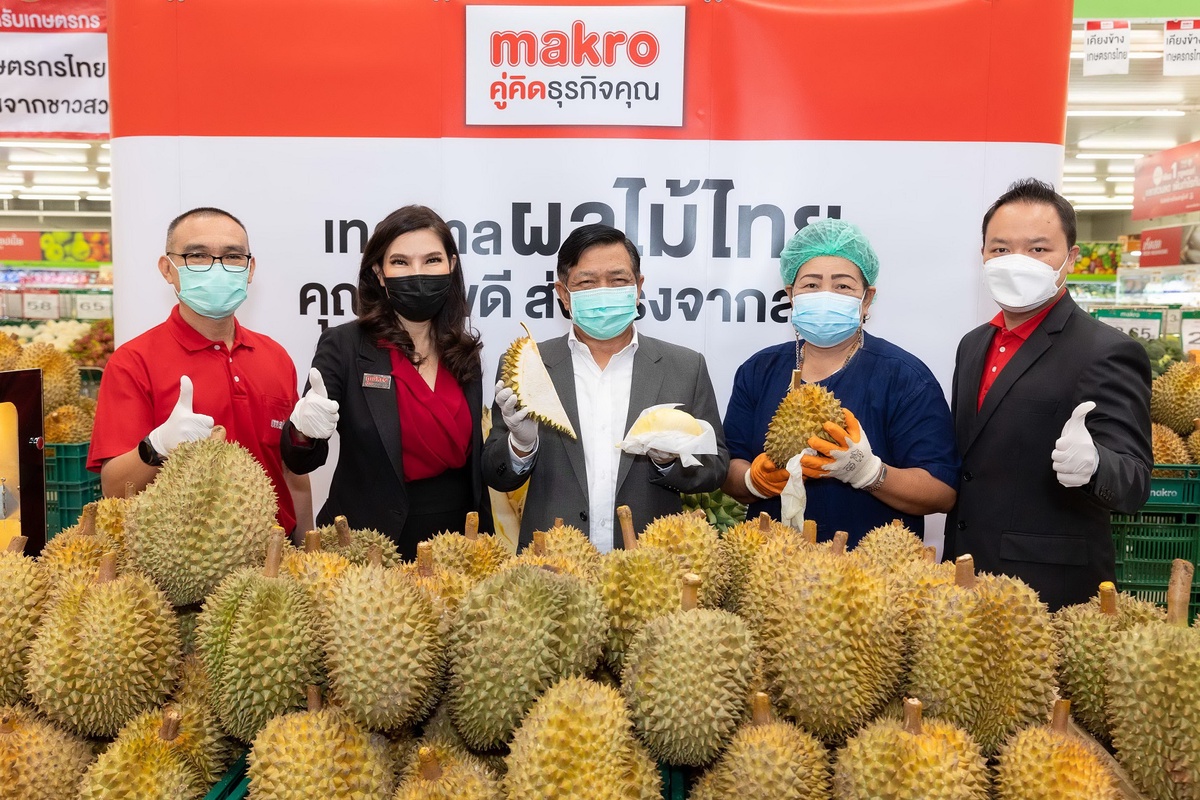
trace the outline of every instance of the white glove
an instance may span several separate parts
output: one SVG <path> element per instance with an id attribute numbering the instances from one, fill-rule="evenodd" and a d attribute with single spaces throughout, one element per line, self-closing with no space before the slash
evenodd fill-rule
<path id="1" fill-rule="evenodd" d="M 517 408 L 519 399 L 512 389 L 504 386 L 502 382 L 497 382 L 495 399 L 509 433 L 509 443 L 513 450 L 520 453 L 529 453 L 536 449 L 538 442 L 538 424 L 536 420 L 529 417 L 529 410 L 525 408 Z"/>
<path id="2" fill-rule="evenodd" d="M 297 431 L 311 439 L 329 439 L 336 430 L 339 419 L 339 403 L 329 399 L 322 375 L 317 368 L 311 367 L 309 375 L 310 389 L 296 404 L 290 416 L 290 420 Z"/>
<path id="3" fill-rule="evenodd" d="M 808 477 L 830 476 L 847 483 L 855 489 L 862 489 L 875 483 L 884 467 L 881 459 L 873 453 L 868 439 L 856 417 L 848 409 L 844 409 L 846 424 L 844 428 L 833 423 L 825 423 L 825 430 L 834 438 L 835 444 L 818 437 L 809 438 L 807 450 L 802 455 L 801 464 L 804 474 Z"/>
<path id="4" fill-rule="evenodd" d="M 1099 462 L 1099 455 L 1091 435 L 1086 428 L 1084 420 L 1087 414 L 1097 406 L 1094 401 L 1085 401 L 1077 406 L 1066 423 L 1051 455 L 1053 466 L 1060 484 L 1067 487 L 1077 487 L 1085 485 L 1096 472 Z"/>
<path id="5" fill-rule="evenodd" d="M 193 413 L 193 385 L 189 376 L 183 375 L 180 379 L 180 392 L 177 402 L 168 418 L 149 434 L 150 444 L 159 455 L 166 456 L 181 443 L 209 438 L 215 423 L 211 416 Z"/>

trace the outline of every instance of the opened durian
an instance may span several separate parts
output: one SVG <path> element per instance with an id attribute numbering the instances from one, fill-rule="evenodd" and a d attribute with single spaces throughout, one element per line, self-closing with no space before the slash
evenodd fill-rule
<path id="1" fill-rule="evenodd" d="M 1152 440 L 1152 455 L 1154 464 L 1186 464 L 1191 463 L 1191 456 L 1183 439 L 1174 431 L 1164 425 L 1153 422 L 1151 426 Z M 1183 472 L 1176 470 L 1170 470 L 1156 469 L 1152 471 L 1152 477 L 1184 477 Z"/>
<path id="2" fill-rule="evenodd" d="M 265 566 L 261 571 L 246 567 L 229 575 L 206 601 L 197 625 L 196 648 L 204 663 L 213 690 L 211 702 L 225 732 L 243 741 L 250 741 L 272 717 L 304 706 L 304 686 L 318 682 L 322 676 L 322 654 L 317 621 L 305 589 L 295 579 L 278 574 L 284 539 L 279 528 L 269 543 Z"/>
<path id="3" fill-rule="evenodd" d="M 827 800 L 830 796 L 830 759 L 825 747 L 816 739 L 789 722 L 771 720 L 770 701 L 766 694 L 759 692 L 753 697 L 753 715 L 751 723 L 740 728 L 721 757 L 706 773 L 689 795 L 692 800 Z"/>
<path id="4" fill-rule="evenodd" d="M 29 708 L 17 705 L 0 706 L 0 796 L 6 800 L 62 800 L 76 797 L 81 780 L 94 756 L 88 743 L 38 716 Z"/>
<path id="5" fill-rule="evenodd" d="M 721 547 L 729 575 L 727 592 L 722 605 L 724 609 L 738 613 L 754 561 L 760 548 L 765 542 L 778 536 L 798 537 L 796 530 L 771 518 L 767 512 L 761 512 L 757 519 L 744 522 L 727 530 L 721 538 Z"/>
<path id="6" fill-rule="evenodd" d="M 47 444 L 72 443 L 88 442 L 92 436 L 93 418 L 77 405 L 73 404 L 65 404 L 55 408 L 44 417 L 44 439 Z"/>
<path id="7" fill-rule="evenodd" d="M 1188 351 L 1188 362 L 1176 362 L 1162 375 L 1153 381 L 1151 387 L 1151 420 L 1166 426 L 1181 436 L 1188 436 L 1194 429 L 1196 420 L 1200 415 L 1200 367 L 1194 351 Z"/>
<path id="8" fill-rule="evenodd" d="M 80 395 L 81 383 L 79 367 L 71 357 L 48 343 L 36 342 L 24 346 L 12 369 L 41 369 L 42 374 L 43 409 L 52 410 L 71 403 Z"/>
<path id="9" fill-rule="evenodd" d="M 1104 762 L 1099 749 L 1070 734 L 1068 729 L 1070 700 L 1059 700 L 1055 704 L 1051 726 L 1032 726 L 1017 733 L 999 752 L 996 774 L 996 797 L 1000 800 L 1121 800 L 1125 796 L 1119 791 L 1116 779 Z"/>
<path id="10" fill-rule="evenodd" d="M 419 747 L 416 761 L 404 772 L 392 800 L 505 800 L 499 782 L 487 768 L 476 758 L 464 752 L 435 744 L 427 744 Z"/>
<path id="11" fill-rule="evenodd" d="M 12 538 L 5 550 L 0 550 L 0 622 L 0 706 L 7 706 L 22 701 L 27 695 L 25 687 L 25 663 L 42 610 L 42 605 L 46 595 L 46 584 L 36 562 L 23 554 L 27 538 L 20 536 Z"/>
<path id="12" fill-rule="evenodd" d="M 114 737 L 123 725 L 142 712 L 161 706 L 174 685 L 180 650 L 179 632 L 173 610 L 163 593 L 142 574 L 130 572 L 117 578 L 115 554 L 105 554 L 93 580 L 77 579 L 51 604 L 38 623 L 36 637 L 29 651 L 26 688 L 40 711 L 54 721 L 83 736 Z"/>
<path id="13" fill-rule="evenodd" d="M 179 741 L 181 718 L 178 708 L 170 707 L 165 710 L 138 720 L 125 728 L 117 738 L 88 769 L 81 786 L 79 800 L 199 800 L 205 796 L 209 785 L 195 765 L 185 754 L 185 745 Z"/>
<path id="14" fill-rule="evenodd" d="M 516 394 L 520 407 L 528 409 L 530 417 L 575 439 L 577 436 L 541 357 L 536 343 L 526 326 L 522 323 L 526 336 L 514 340 L 500 360 L 499 381 Z"/>
<path id="15" fill-rule="evenodd" d="M 210 439 L 180 444 L 172 452 L 153 483 L 131 500 L 126 512 L 126 542 L 132 565 L 148 574 L 164 590 L 175 605 L 189 605 L 204 600 L 228 574 L 239 568 L 261 565 L 267 538 L 275 523 L 276 501 L 273 485 L 257 460 L 242 446 L 224 441 L 225 429 L 217 425 Z"/>
<path id="16" fill-rule="evenodd" d="M 436 535 L 429 540 L 433 547 L 433 555 L 437 564 L 466 575 L 473 583 L 477 583 L 497 573 L 507 561 L 513 558 L 513 554 L 499 537 L 491 534 L 478 534 L 478 513 L 467 512 L 463 533 L 443 532 Z"/>
<path id="17" fill-rule="evenodd" d="M 832 438 L 823 428 L 825 422 L 831 422 L 840 426 L 845 424 L 844 412 L 840 403 L 834 395 L 818 383 L 800 383 L 798 371 L 794 374 L 793 387 L 780 403 L 769 424 L 763 450 L 777 467 L 784 468 L 789 460 L 807 447 L 808 438 L 816 436 L 831 442 Z"/>
<path id="18" fill-rule="evenodd" d="M 988 776 L 986 764 L 978 745 L 965 730 L 943 721 L 922 719 L 922 703 L 909 697 L 904 704 L 904 722 L 882 719 L 868 726 L 847 742 L 845 748 L 838 753 L 833 779 L 834 797 L 838 800 L 984 800 L 988 797 Z"/>
<path id="19" fill-rule="evenodd" d="M 1122 633 L 1136 626 L 1165 620 L 1164 612 L 1154 604 L 1126 594 L 1118 594 L 1111 581 L 1100 584 L 1099 595 L 1090 602 L 1062 608 L 1053 617 L 1061 659 L 1058 676 L 1061 693 L 1072 703 L 1071 712 L 1080 724 L 1101 741 L 1109 741 L 1109 730 L 1107 718 L 1108 676 L 1109 663 Z"/>
<path id="20" fill-rule="evenodd" d="M 676 556 L 680 566 L 679 576 L 690 572 L 699 575 L 702 581 L 700 603 L 704 608 L 720 608 L 728 587 L 729 575 L 718 533 L 707 521 L 705 513 L 697 512 L 672 514 L 655 519 L 643 530 L 638 539 L 642 546 L 659 547 L 672 553 Z"/>
<path id="21" fill-rule="evenodd" d="M 705 431 L 693 415 L 678 408 L 669 407 L 664 405 L 640 416 L 628 432 L 629 437 L 665 431 L 674 431 L 695 436 L 700 435 Z"/>
<path id="22" fill-rule="evenodd" d="M 342 556 L 354 564 L 363 565 L 367 563 L 372 546 L 377 546 L 381 549 L 383 566 L 387 567 L 398 566 L 402 561 L 395 542 L 385 535 L 373 529 L 352 529 L 346 517 L 342 515 L 337 515 L 332 526 L 326 526 L 319 529 L 322 550 Z"/>

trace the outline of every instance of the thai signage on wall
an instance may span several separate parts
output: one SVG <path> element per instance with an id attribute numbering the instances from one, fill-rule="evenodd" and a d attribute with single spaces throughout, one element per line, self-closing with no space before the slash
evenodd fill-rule
<path id="1" fill-rule="evenodd" d="M 1200 140 L 1150 155 L 1137 161 L 1135 170 L 1132 219 L 1148 219 L 1200 210 Z"/>

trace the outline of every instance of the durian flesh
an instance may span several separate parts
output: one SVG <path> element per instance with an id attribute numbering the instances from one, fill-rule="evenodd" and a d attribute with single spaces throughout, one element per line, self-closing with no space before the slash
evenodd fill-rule
<path id="1" fill-rule="evenodd" d="M 527 408 L 531 417 L 538 421 L 564 433 L 574 440 L 577 436 L 541 357 L 535 341 L 526 329 L 526 335 L 512 343 L 502 358 L 500 369 L 500 381 L 517 395 L 521 406 Z"/>

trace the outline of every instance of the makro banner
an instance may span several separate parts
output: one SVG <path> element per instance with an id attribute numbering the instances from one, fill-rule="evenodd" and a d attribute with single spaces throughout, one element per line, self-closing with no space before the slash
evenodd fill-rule
<path id="1" fill-rule="evenodd" d="M 1200 140 L 1149 155 L 1136 161 L 1135 168 L 1132 218 L 1137 220 L 1189 213 L 1200 209 Z"/>
<path id="2" fill-rule="evenodd" d="M 897 4 L 894 0 L 686 1 L 642 3 L 447 3 L 424 0 L 347 0 L 343 3 L 117 0 L 110 2 L 113 115 L 114 236 L 123 254 L 116 271 L 116 335 L 121 342 L 164 320 L 175 299 L 155 269 L 168 221 L 177 213 L 202 204 L 224 207 L 245 221 L 259 268 L 238 319 L 282 342 L 305 375 L 321 328 L 352 320 L 360 251 L 376 221 L 404 203 L 425 203 L 440 212 L 456 231 L 488 374 L 525 321 L 538 339 L 564 334 L 569 326 L 551 292 L 556 251 L 567 234 L 582 223 L 604 221 L 625 230 L 643 252 L 645 287 L 639 331 L 704 351 L 719 399 L 725 403 L 736 367 L 760 348 L 793 338 L 778 269 L 778 252 L 794 231 L 820 217 L 842 217 L 863 227 L 883 261 L 868 329 L 919 355 L 948 387 L 958 338 L 996 311 L 981 286 L 980 221 L 985 208 L 1015 179 L 1030 175 L 1057 182 L 1061 167 L 1072 7 L 1068 0 Z"/>
<path id="3" fill-rule="evenodd" d="M 109 135 L 107 25 L 105 0 L 0 0 L 0 135 L 40 136 L 62 138 L 98 138 Z"/>
<path id="4" fill-rule="evenodd" d="M 1200 224 L 1147 229 L 1143 231 L 1141 237 L 1141 253 L 1138 266 L 1145 267 L 1172 266 L 1190 264 L 1200 264 Z"/>

